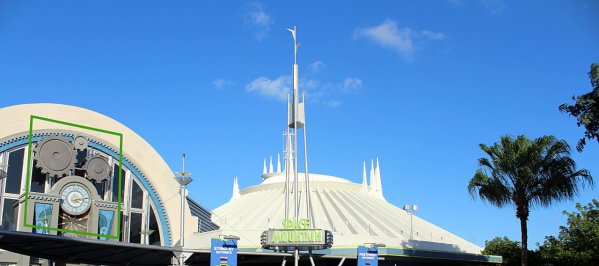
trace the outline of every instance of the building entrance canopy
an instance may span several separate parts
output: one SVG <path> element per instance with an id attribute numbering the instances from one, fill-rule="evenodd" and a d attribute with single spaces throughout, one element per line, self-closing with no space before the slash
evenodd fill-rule
<path id="1" fill-rule="evenodd" d="M 0 248 L 9 251 L 34 257 L 49 259 L 57 262 L 76 263 L 117 265 L 170 265 L 175 253 L 181 249 L 165 247 L 98 240 L 57 236 L 14 231 L 8 231 L 0 230 Z"/>

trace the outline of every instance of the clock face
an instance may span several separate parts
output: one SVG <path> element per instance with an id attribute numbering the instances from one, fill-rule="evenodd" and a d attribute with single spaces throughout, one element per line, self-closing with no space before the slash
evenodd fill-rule
<path id="1" fill-rule="evenodd" d="M 64 211 L 71 215 L 80 215 L 86 212 L 90 207 L 91 200 L 90 197 L 90 191 L 84 185 L 80 183 L 75 182 L 67 184 L 62 190 L 61 193 L 61 197 L 62 201 L 61 206 Z"/>

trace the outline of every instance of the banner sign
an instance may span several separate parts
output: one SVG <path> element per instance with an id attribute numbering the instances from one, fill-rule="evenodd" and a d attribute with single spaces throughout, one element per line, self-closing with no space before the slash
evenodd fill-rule
<path id="1" fill-rule="evenodd" d="M 35 202 L 34 213 L 34 219 L 33 223 L 37 226 L 39 226 L 39 228 L 35 228 L 35 233 L 42 234 L 48 234 L 48 230 L 47 229 L 49 226 L 51 220 L 52 214 L 52 209 L 53 209 L 51 204 Z"/>
<path id="2" fill-rule="evenodd" d="M 360 245 L 362 246 L 358 246 L 357 253 L 357 265 L 360 266 L 378 266 L 378 247 L 374 246 L 369 247 Z"/>
<path id="3" fill-rule="evenodd" d="M 237 266 L 237 240 L 229 240 L 213 238 L 211 241 L 211 249 L 210 266 Z"/>
<path id="4" fill-rule="evenodd" d="M 329 231 L 315 228 L 311 228 L 309 219 L 303 219 L 297 220 L 291 219 L 284 219 L 282 222 L 283 228 L 272 228 L 266 231 L 264 231 L 261 237 L 261 243 L 264 248 L 295 247 L 309 247 L 313 249 L 318 249 L 329 248 L 332 244 L 332 233 Z"/>
<path id="5" fill-rule="evenodd" d="M 102 240 L 109 240 L 108 236 L 110 236 L 114 217 L 114 211 L 108 210 L 99 210 L 98 223 L 98 234 L 100 235 L 99 239 Z"/>

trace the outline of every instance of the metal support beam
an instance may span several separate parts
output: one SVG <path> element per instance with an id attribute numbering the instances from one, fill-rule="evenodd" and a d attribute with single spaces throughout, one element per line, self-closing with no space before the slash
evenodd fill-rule
<path id="1" fill-rule="evenodd" d="M 342 258 L 338 265 L 338 266 L 342 266 L 345 261 L 346 258 L 344 258 L 346 257 Z"/>

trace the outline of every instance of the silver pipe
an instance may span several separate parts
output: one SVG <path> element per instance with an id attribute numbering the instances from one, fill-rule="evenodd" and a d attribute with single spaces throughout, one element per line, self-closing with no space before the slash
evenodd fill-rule
<path id="1" fill-rule="evenodd" d="M 294 253 L 294 257 L 295 263 L 294 265 L 297 266 L 299 265 L 299 250 L 295 249 Z"/>
<path id="2" fill-rule="evenodd" d="M 310 221 L 310 224 L 313 229 L 316 225 L 312 215 L 311 195 L 309 174 L 308 161 L 307 137 L 306 130 L 307 122 L 305 117 L 306 117 L 305 95 L 302 93 L 302 101 L 304 104 L 304 125 L 303 129 L 304 151 L 305 176 L 306 198 L 307 217 Z"/>
<path id="3" fill-rule="evenodd" d="M 339 263 L 338 266 L 342 266 L 346 258 L 344 256 Z"/>
<path id="4" fill-rule="evenodd" d="M 316 266 L 315 265 L 312 255 L 311 257 L 311 254 L 309 258 L 312 266 Z"/>
<path id="5" fill-rule="evenodd" d="M 289 207 L 289 185 L 290 153 L 290 148 L 292 148 L 287 146 L 292 142 L 289 141 L 290 135 L 289 122 L 290 124 L 289 117 L 289 103 L 290 97 L 289 93 L 287 98 L 288 106 L 288 113 L 287 132 L 285 140 L 285 148 L 286 146 L 285 153 L 285 176 L 286 180 L 285 187 L 285 219 L 288 219 Z"/>
<path id="6" fill-rule="evenodd" d="M 294 162 L 293 160 L 294 166 L 294 176 L 295 210 L 295 219 L 299 219 L 299 189 L 298 191 L 299 186 L 298 165 L 298 161 L 297 138 L 298 137 L 297 130 L 298 108 L 299 98 L 298 100 L 299 81 L 297 80 L 298 76 L 298 68 L 297 64 L 294 64 L 293 69 L 293 81 L 294 85 L 293 106 L 294 117 L 293 115 L 294 130 L 293 128 L 294 134 L 293 138 L 294 142 L 293 147 L 295 148 L 293 152 L 295 153 Z"/>

